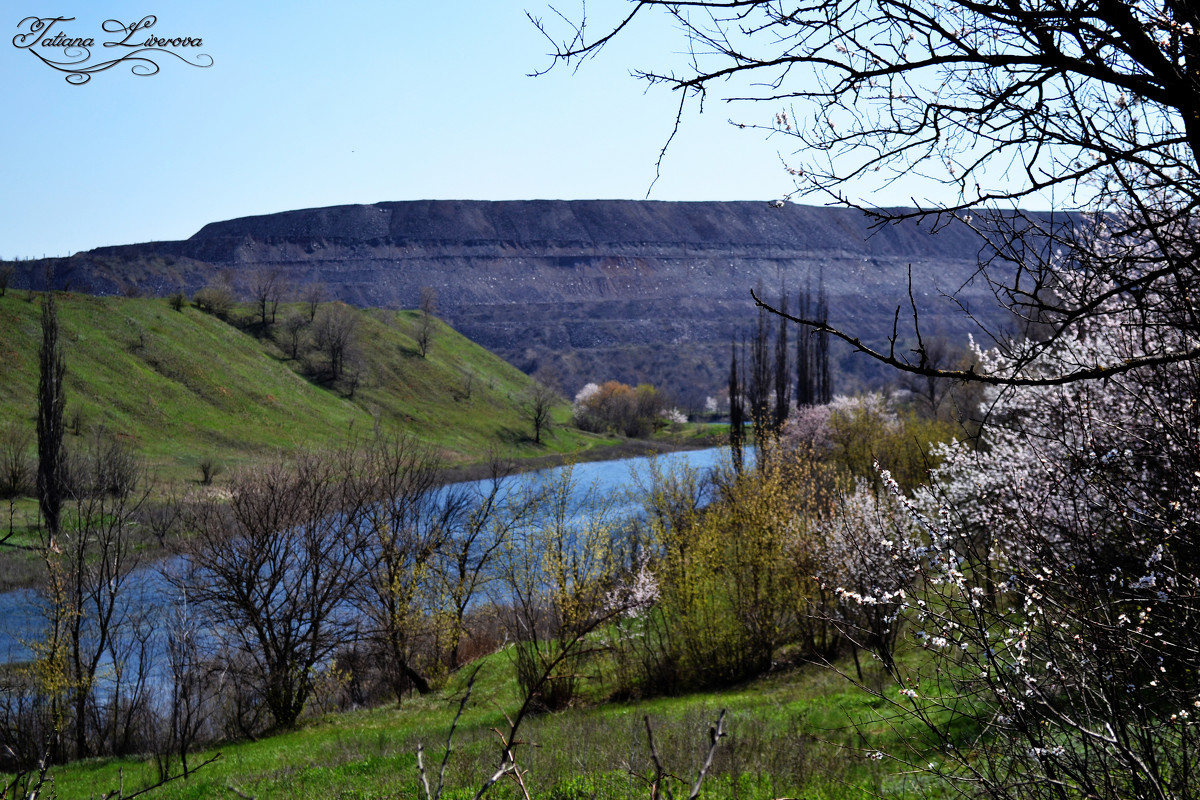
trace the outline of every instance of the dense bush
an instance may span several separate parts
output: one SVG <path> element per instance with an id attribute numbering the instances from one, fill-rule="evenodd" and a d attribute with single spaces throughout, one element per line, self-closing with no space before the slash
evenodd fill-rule
<path id="1" fill-rule="evenodd" d="M 193 297 L 193 302 L 197 308 L 220 318 L 225 319 L 233 309 L 236 300 L 232 288 L 225 283 L 214 283 L 206 286 L 196 292 Z"/>
<path id="2" fill-rule="evenodd" d="M 804 639 L 827 651 L 835 646 L 828 635 L 818 645 L 811 631 L 812 607 L 820 590 L 809 569 L 818 547 L 815 523 L 828 514 L 839 484 L 833 471 L 807 457 L 777 450 L 761 458 L 757 469 L 738 474 L 730 467 L 705 477 L 690 469 L 652 460 L 637 489 L 643 508 L 642 565 L 629 584 L 654 587 L 640 590 L 653 601 L 637 605 L 637 614 L 623 619 L 615 632 L 614 645 L 626 692 L 671 692 L 720 685 L 754 676 L 769 668 L 783 647 Z"/>
<path id="3" fill-rule="evenodd" d="M 640 384 L 636 388 L 616 381 L 609 381 L 599 385 L 590 383 L 578 392 L 574 400 L 573 411 L 575 424 L 581 429 L 596 432 L 616 432 L 629 437 L 645 437 L 668 421 L 664 416 L 668 409 L 668 404 L 664 396 L 650 384 Z"/>
<path id="4" fill-rule="evenodd" d="M 905 408 L 879 391 L 857 396 L 835 396 L 829 404 L 802 407 L 790 416 L 781 433 L 779 445 L 785 449 L 807 449 L 816 457 L 833 465 L 844 475 L 878 484 L 877 461 L 908 491 L 927 482 L 929 470 L 937 464 L 940 456 L 935 444 L 951 440 L 964 429 L 958 423 L 921 414 Z"/>

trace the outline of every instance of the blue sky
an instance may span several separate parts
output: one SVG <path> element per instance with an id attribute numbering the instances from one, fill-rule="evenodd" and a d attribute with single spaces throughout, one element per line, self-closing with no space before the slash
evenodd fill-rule
<path id="1" fill-rule="evenodd" d="M 286 3 L 158 0 L 0 0 L 0 93 L 7 113 L 0 129 L 0 258 L 62 255 L 107 244 L 186 238 L 209 221 L 316 206 L 412 199 L 547 199 L 644 198 L 654 178 L 656 159 L 672 128 L 677 96 L 664 89 L 649 89 L 629 75 L 631 66 L 667 64 L 681 40 L 665 22 L 641 26 L 574 71 L 560 67 L 539 78 L 526 75 L 548 65 L 547 44 L 524 14 L 552 15 L 543 0 L 442 0 L 435 2 L 355 0 Z M 771 200 L 794 188 L 779 159 L 794 157 L 792 143 L 732 127 L 727 119 L 767 124 L 778 109 L 762 105 L 737 108 L 712 101 L 702 115 L 689 113 L 649 197 L 662 200 Z M 151 34 L 202 38 L 214 65 L 204 70 L 162 57 L 159 74 L 140 78 L 123 65 L 96 75 L 79 87 L 11 43 L 24 17 L 76 17 L 60 27 L 70 35 L 112 39 L 100 27 L 107 18 L 131 23 L 149 14 L 158 17 Z M 589 14 L 617 13 L 624 0 L 592 0 Z M 901 204 L 906 197 L 870 196 L 879 204 Z"/>

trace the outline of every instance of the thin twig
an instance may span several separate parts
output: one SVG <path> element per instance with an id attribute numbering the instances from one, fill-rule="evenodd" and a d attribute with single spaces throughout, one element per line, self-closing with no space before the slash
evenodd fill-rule
<path id="1" fill-rule="evenodd" d="M 423 759 L 423 744 L 418 742 L 416 752 L 417 767 L 420 779 L 424 792 L 426 800 L 432 800 L 431 793 L 424 766 Z"/>
<path id="2" fill-rule="evenodd" d="M 711 768 L 719 740 L 726 735 L 724 728 L 724 722 L 727 711 L 723 709 L 714 725 L 710 726 L 709 732 L 710 746 L 706 759 L 698 774 L 696 781 L 689 796 L 689 800 L 696 800 L 700 795 L 703 782 L 709 769 Z"/>
<path id="3" fill-rule="evenodd" d="M 481 663 L 472 673 L 469 678 L 464 696 L 460 702 L 459 707 L 448 734 L 443 758 L 439 773 L 437 793 L 432 800 L 439 798 L 444 785 L 445 774 L 452 746 L 452 741 L 458 724 L 470 698 L 477 675 L 482 667 Z"/>
<path id="4" fill-rule="evenodd" d="M 649 717 L 647 714 L 644 718 L 651 758 L 655 768 L 654 779 L 651 785 L 651 800 L 660 800 L 661 785 L 665 772 L 654 741 Z"/>

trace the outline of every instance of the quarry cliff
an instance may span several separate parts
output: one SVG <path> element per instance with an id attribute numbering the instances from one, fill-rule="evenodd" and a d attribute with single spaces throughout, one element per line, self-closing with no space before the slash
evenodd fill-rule
<path id="1" fill-rule="evenodd" d="M 927 221 L 881 225 L 857 210 L 786 204 L 778 209 L 764 202 L 535 201 L 407 201 L 298 210 L 210 223 L 186 240 L 101 247 L 66 258 L 17 263 L 13 286 L 42 289 L 47 265 L 53 268 L 55 286 L 95 294 L 188 295 L 219 279 L 245 290 L 257 270 L 276 270 L 292 288 L 323 283 L 330 298 L 360 306 L 415 308 L 422 286 L 437 290 L 439 316 L 468 336 L 526 371 L 552 368 L 569 394 L 588 380 L 648 381 L 671 388 L 685 403 L 697 403 L 723 385 L 731 339 L 754 326 L 751 290 L 760 286 L 769 301 L 825 286 L 832 320 L 878 342 L 890 332 L 896 308 L 909 317 L 909 277 L 925 331 L 963 342 L 968 329 L 961 311 L 940 294 L 954 292 L 974 312 L 994 321 L 999 313 L 987 286 L 971 284 L 984 244 L 969 226 L 953 220 L 936 228 Z M 879 378 L 872 367 L 835 350 L 845 390 Z"/>

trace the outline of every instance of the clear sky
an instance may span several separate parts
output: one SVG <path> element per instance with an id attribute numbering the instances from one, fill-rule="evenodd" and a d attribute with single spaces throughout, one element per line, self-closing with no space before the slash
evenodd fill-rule
<path id="1" fill-rule="evenodd" d="M 673 126 L 677 94 L 645 86 L 628 73 L 633 66 L 662 65 L 682 42 L 666 24 L 639 27 L 575 71 L 559 67 L 541 78 L 527 75 L 548 65 L 547 43 L 524 15 L 553 16 L 544 0 L 307 0 L 288 2 L 207 0 L 0 0 L 0 91 L 5 111 L 0 131 L 0 258 L 64 255 L 102 245 L 187 238 L 207 222 L 307 207 L 413 199 L 644 199 L 654 179 L 656 159 Z M 702 115 L 688 114 L 649 198 L 663 200 L 771 200 L 793 189 L 780 160 L 793 157 L 793 143 L 734 128 L 727 120 L 768 124 L 778 108 L 710 103 Z M 100 43 L 117 37 L 102 30 L 105 19 L 134 22 L 155 14 L 156 25 L 137 36 L 202 38 L 204 46 L 184 51 L 212 56 L 212 67 L 199 69 L 167 56 L 157 58 L 160 72 L 143 78 L 120 64 L 77 86 L 12 42 L 26 17 L 76 17 L 56 27 L 72 37 L 94 36 L 93 62 L 113 57 Z M 625 0 L 592 0 L 587 11 L 604 16 L 624 9 Z M 906 204 L 908 186 L 869 199 L 882 205 Z M 566 0 L 564 13 L 578 12 L 578 5 Z"/>

